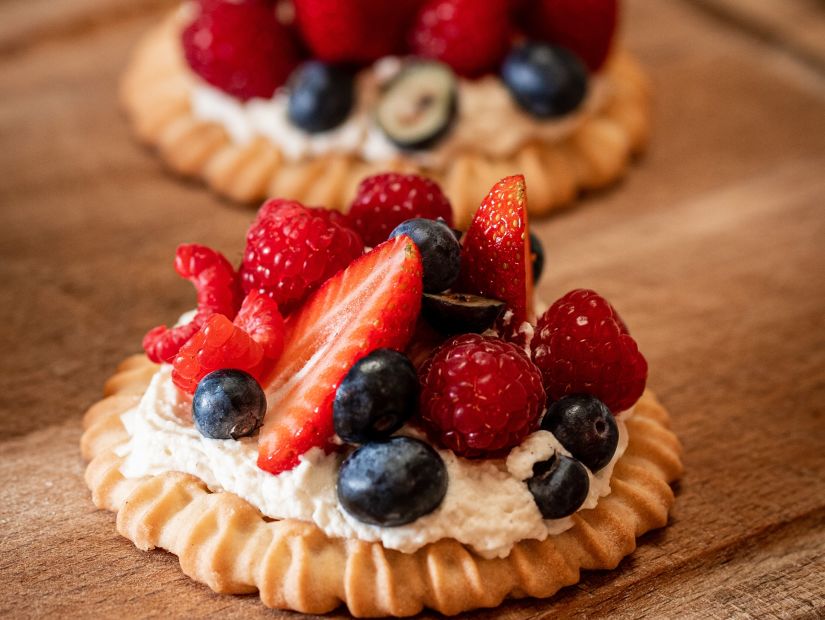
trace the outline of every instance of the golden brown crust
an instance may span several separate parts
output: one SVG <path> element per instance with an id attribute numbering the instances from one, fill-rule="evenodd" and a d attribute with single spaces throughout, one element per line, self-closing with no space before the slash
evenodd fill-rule
<path id="1" fill-rule="evenodd" d="M 619 50 L 604 70 L 613 90 L 606 107 L 585 120 L 571 136 L 555 144 L 531 143 L 512 156 L 496 158 L 469 152 L 452 159 L 443 170 L 422 169 L 403 157 L 391 162 L 369 163 L 355 156 L 331 154 L 304 162 L 288 162 L 274 144 L 260 137 L 247 144 L 235 144 L 220 124 L 195 119 L 188 104 L 191 75 L 184 61 L 178 40 L 179 20 L 173 16 L 149 33 L 138 47 L 122 81 L 121 98 L 138 138 L 157 148 L 168 165 L 182 175 L 200 178 L 218 193 L 240 202 L 256 202 L 268 196 L 285 197 L 340 210 L 351 201 L 356 185 L 363 177 L 380 170 L 420 171 L 441 182 L 455 209 L 457 226 L 466 227 L 485 193 L 498 179 L 517 172 L 525 174 L 530 188 L 530 212 L 538 216 L 570 203 L 580 191 L 601 188 L 617 180 L 629 166 L 631 158 L 646 147 L 650 130 L 650 86 L 647 78 L 629 54 Z"/>
<path id="2" fill-rule="evenodd" d="M 113 449 L 129 438 L 119 416 L 134 405 L 156 367 L 140 355 L 126 361 L 108 384 L 113 393 L 89 409 L 84 417 L 83 454 L 90 461 L 85 475 L 95 505 L 117 513 L 117 530 L 142 550 L 162 548 L 178 555 L 183 573 L 221 593 L 259 593 L 264 605 L 310 613 L 326 613 L 344 603 L 355 617 L 410 616 L 427 607 L 449 615 L 476 608 L 498 606 L 506 597 L 549 597 L 563 587 L 578 582 L 580 569 L 612 569 L 635 548 L 638 535 L 665 525 L 674 497 L 669 483 L 682 474 L 680 442 L 669 429 L 669 415 L 650 392 L 645 393 L 627 423 L 630 445 L 616 464 L 611 484 L 612 492 L 593 509 L 577 512 L 573 529 L 543 541 L 525 540 L 516 544 L 507 559 L 484 559 L 453 540 L 442 540 L 409 554 L 386 549 L 379 543 L 329 538 L 314 525 L 293 520 L 271 521 L 246 501 L 228 492 L 210 492 L 202 481 L 188 474 L 172 473 L 137 479 L 125 479 L 118 470 L 123 460 Z"/>

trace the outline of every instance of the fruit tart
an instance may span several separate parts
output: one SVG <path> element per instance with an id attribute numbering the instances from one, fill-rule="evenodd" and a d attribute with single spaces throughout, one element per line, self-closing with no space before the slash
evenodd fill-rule
<path id="1" fill-rule="evenodd" d="M 208 0 L 188 0 L 146 36 L 135 52 L 122 81 L 122 101 L 138 137 L 154 147 L 176 172 L 201 179 L 221 195 L 250 203 L 273 195 L 343 211 L 363 178 L 382 170 L 422 174 L 442 183 L 454 207 L 458 224 L 466 228 L 487 187 L 505 175 L 523 172 L 531 186 L 530 212 L 540 215 L 572 201 L 581 191 L 604 187 L 619 178 L 648 141 L 650 118 L 650 86 L 640 67 L 615 41 L 620 0 Z"/>
<path id="2" fill-rule="evenodd" d="M 178 247 L 174 268 L 197 288 L 198 306 L 172 326 L 152 329 L 143 340 L 144 354 L 127 359 L 105 386 L 106 397 L 87 411 L 81 451 L 90 462 L 85 475 L 95 505 L 117 513 L 117 530 L 142 550 L 161 548 L 178 555 L 183 572 L 220 593 L 258 593 L 265 606 L 322 614 L 343 605 L 355 616 L 409 616 L 427 607 L 446 614 L 499 605 L 508 597 L 547 597 L 579 580 L 581 569 L 612 569 L 635 548 L 637 536 L 666 524 L 674 498 L 670 485 L 682 472 L 680 443 L 669 427 L 669 414 L 646 387 L 647 363 L 612 304 L 591 290 L 572 290 L 547 308 L 535 307 L 532 288 L 543 267 L 543 250 L 529 230 L 524 177 L 512 176 L 499 181 L 485 198 L 466 233 L 414 211 L 371 250 L 338 213 L 279 198 L 265 202 L 249 230 L 242 262 L 237 269 L 218 252 L 193 243 Z"/>

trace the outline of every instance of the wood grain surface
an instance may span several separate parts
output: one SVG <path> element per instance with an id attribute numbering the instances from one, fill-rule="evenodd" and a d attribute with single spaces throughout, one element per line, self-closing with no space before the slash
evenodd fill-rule
<path id="1" fill-rule="evenodd" d="M 651 152 L 619 188 L 587 199 L 577 208 L 535 225 L 547 248 L 548 268 L 539 292 L 552 299 L 577 286 L 593 287 L 612 300 L 631 327 L 651 365 L 650 383 L 669 408 L 686 447 L 686 470 L 670 527 L 642 538 L 640 548 L 614 572 L 591 573 L 550 601 L 523 600 L 471 616 L 509 619 L 612 616 L 626 618 L 822 617 L 825 613 L 825 115 L 825 78 L 786 52 L 779 40 L 763 40 L 686 2 L 630 1 L 625 16 L 627 41 L 649 68 L 657 87 L 656 133 Z M 135 350 L 147 328 L 171 320 L 194 303 L 191 289 L 172 272 L 173 249 L 182 241 L 207 242 L 238 260 L 251 212 L 219 201 L 202 189 L 170 177 L 154 157 L 134 144 L 116 106 L 116 78 L 137 38 L 157 17 L 161 2 L 124 0 L 8 0 L 0 5 L 0 395 L 0 617 L 298 617 L 264 609 L 255 596 L 221 597 L 183 576 L 174 557 L 162 552 L 142 553 L 116 534 L 113 515 L 95 510 L 84 485 L 78 445 L 81 412 L 99 397 L 103 381 L 121 358 Z"/>

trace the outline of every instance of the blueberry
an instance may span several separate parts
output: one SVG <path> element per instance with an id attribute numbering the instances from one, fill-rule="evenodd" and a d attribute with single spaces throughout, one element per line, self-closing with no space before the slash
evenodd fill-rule
<path id="1" fill-rule="evenodd" d="M 425 293 L 439 293 L 451 287 L 458 277 L 460 270 L 460 263 L 461 247 L 452 230 L 444 222 L 422 218 L 413 218 L 402 223 L 391 232 L 389 239 L 404 234 L 408 235 L 417 246 L 422 255 L 423 269 L 423 285 Z"/>
<path id="2" fill-rule="evenodd" d="M 587 394 L 563 397 L 551 405 L 541 424 L 541 428 L 551 432 L 566 449 L 593 472 L 597 472 L 609 463 L 615 453 L 619 437 L 617 424 L 611 412 L 603 402 L 594 396 Z"/>
<path id="3" fill-rule="evenodd" d="M 446 468 L 441 458 L 431 446 L 417 439 L 399 436 L 386 441 L 365 444 L 346 458 L 339 470 L 337 486 L 337 492 L 340 503 L 347 512 L 360 521 L 371 524 L 385 526 L 397 526 L 409 523 L 435 510 L 441 503 L 447 491 L 448 477 Z"/>
<path id="4" fill-rule="evenodd" d="M 586 468 L 575 459 L 560 454 L 556 454 L 548 460 L 534 465 L 533 476 L 526 481 L 529 489 L 543 517 L 547 519 L 557 519 L 571 515 L 584 503 L 589 491 L 589 479 Z"/>
<path id="5" fill-rule="evenodd" d="M 532 231 L 529 233 L 530 249 L 532 256 L 532 266 L 534 282 L 538 282 L 543 272 L 545 261 L 545 255 L 542 243 L 538 237 Z"/>
<path id="6" fill-rule="evenodd" d="M 337 390 L 333 404 L 333 412 L 335 432 L 343 440 L 350 443 L 364 443 L 388 437 L 402 426 L 415 412 L 418 400 L 419 382 L 415 368 L 406 356 L 396 351 L 384 348 L 376 350 L 353 365 Z"/>
<path id="7" fill-rule="evenodd" d="M 580 59 L 567 49 L 542 43 L 527 42 L 513 48 L 504 61 L 501 72 L 502 78 L 518 105 L 535 116 L 545 118 L 556 117 L 569 113 L 580 105 L 586 95 L 588 83 L 587 69 Z"/>
<path id="8" fill-rule="evenodd" d="M 490 328 L 504 310 L 506 304 L 501 301 L 474 295 L 460 293 L 440 294 L 432 294 L 424 293 L 422 301 L 422 314 L 433 327 L 445 334 L 472 333 L 481 333 Z"/>
<path id="9" fill-rule="evenodd" d="M 350 71 L 318 61 L 310 61 L 301 65 L 292 75 L 289 82 L 288 117 L 291 123 L 310 133 L 327 131 L 339 125 L 348 117 L 354 102 L 354 76 Z"/>
<path id="10" fill-rule="evenodd" d="M 245 372 L 233 369 L 223 369 L 209 373 L 198 384 L 192 402 L 194 423 L 197 429 L 203 436 L 216 439 L 235 439 L 253 434 L 261 424 L 267 407 L 265 394 L 256 380 Z"/>

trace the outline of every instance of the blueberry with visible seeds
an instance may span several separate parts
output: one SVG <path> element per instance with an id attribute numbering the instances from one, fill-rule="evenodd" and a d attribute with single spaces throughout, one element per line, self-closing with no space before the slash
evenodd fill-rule
<path id="1" fill-rule="evenodd" d="M 365 444 L 347 457 L 339 469 L 337 487 L 337 493 L 340 504 L 351 515 L 361 522 L 388 527 L 404 525 L 432 512 L 440 505 L 447 491 L 448 479 L 446 466 L 436 451 L 424 442 L 413 438 L 398 436 L 386 441 Z"/>
<path id="2" fill-rule="evenodd" d="M 351 71 L 318 61 L 308 61 L 295 70 L 289 80 L 289 96 L 287 109 L 288 117 L 291 123 L 311 134 L 330 130 L 341 124 L 349 115 L 354 103 L 354 77 Z"/>
<path id="3" fill-rule="evenodd" d="M 551 118 L 564 115 L 578 108 L 586 96 L 588 84 L 588 76 L 586 67 L 578 57 L 567 49 L 542 43 L 526 42 L 513 48 L 504 61 L 501 72 L 502 79 L 518 105 L 531 114 L 541 118 Z"/>
<path id="4" fill-rule="evenodd" d="M 216 439 L 235 439 L 253 434 L 261 424 L 266 410 L 266 397 L 261 387 L 255 379 L 244 371 L 232 369 L 224 369 L 210 372 L 198 384 L 192 401 L 193 417 L 196 428 L 205 437 Z"/>
<path id="5" fill-rule="evenodd" d="M 445 334 L 472 333 L 481 333 L 492 326 L 504 310 L 506 304 L 501 301 L 464 293 L 436 294 L 425 293 L 422 300 L 422 314 L 433 327 Z"/>
<path id="6" fill-rule="evenodd" d="M 528 487 L 544 519 L 559 519 L 570 515 L 576 512 L 586 500 L 589 490 L 589 479 L 586 468 L 575 459 L 557 453 L 549 459 L 535 464 L 533 470 L 533 476 L 526 481 Z"/>
<path id="7" fill-rule="evenodd" d="M 618 428 L 614 417 L 607 406 L 596 397 L 588 394 L 566 396 L 553 403 L 541 423 L 541 428 L 552 433 L 561 444 L 577 459 L 595 473 L 608 464 L 616 451 L 619 438 Z"/>
<path id="8" fill-rule="evenodd" d="M 391 239 L 403 234 L 409 236 L 416 245 L 421 253 L 423 266 L 423 287 L 425 293 L 439 293 L 451 287 L 459 276 L 460 266 L 461 247 L 452 230 L 444 222 L 422 218 L 414 218 L 405 221 L 395 228 L 388 237 Z"/>
<path id="9" fill-rule="evenodd" d="M 354 364 L 337 389 L 333 405 L 334 432 L 343 440 L 349 443 L 363 443 L 386 438 L 401 427 L 416 411 L 420 386 L 416 371 L 410 360 L 404 354 L 386 348 L 374 351 Z"/>

